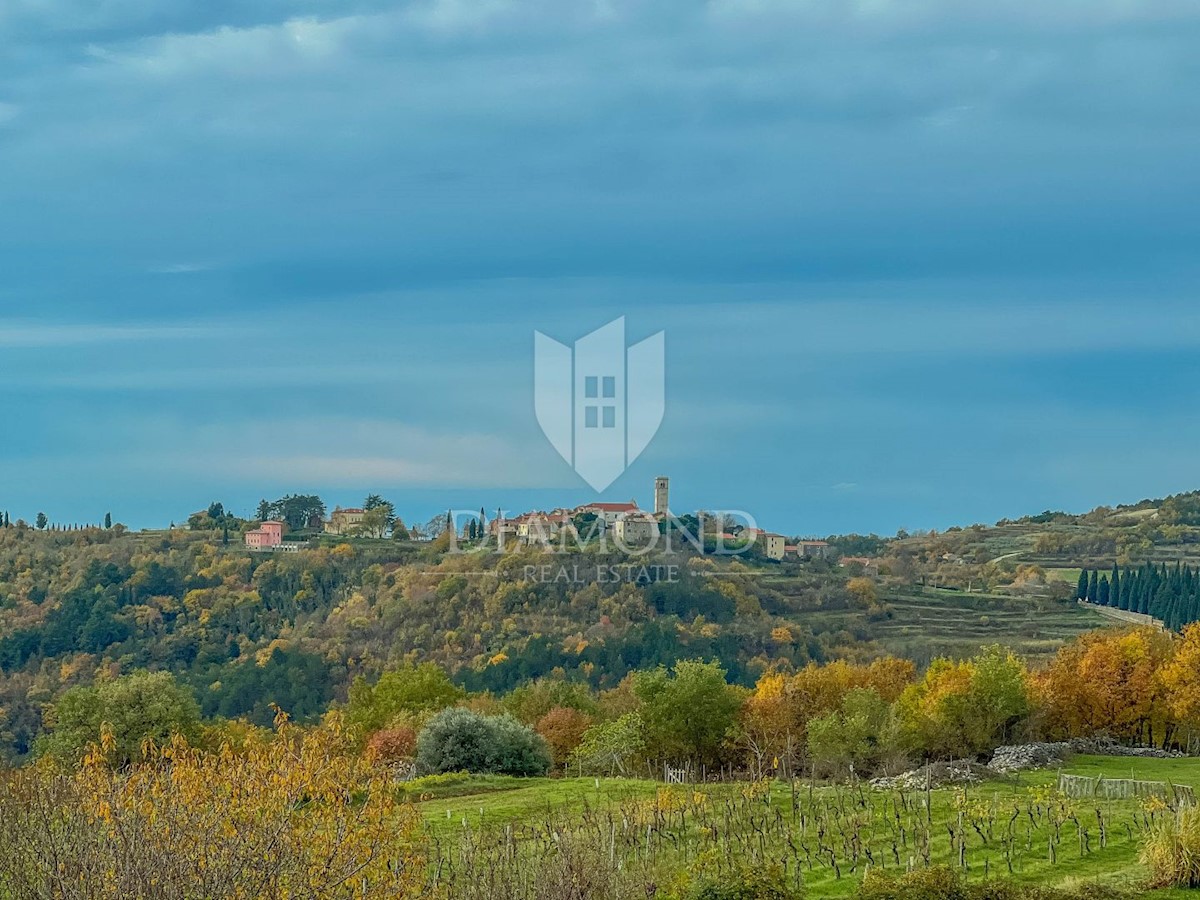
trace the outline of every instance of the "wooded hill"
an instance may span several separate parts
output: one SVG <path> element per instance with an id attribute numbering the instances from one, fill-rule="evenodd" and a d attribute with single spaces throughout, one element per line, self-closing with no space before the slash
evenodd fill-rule
<path id="1" fill-rule="evenodd" d="M 839 566 L 836 559 L 785 562 L 679 557 L 658 561 L 678 566 L 673 579 L 530 581 L 525 576 L 530 565 L 578 565 L 583 573 L 628 560 L 587 550 L 572 557 L 549 556 L 533 549 L 445 554 L 444 546 L 380 540 L 322 541 L 296 554 L 251 554 L 213 528 L 128 533 L 119 527 L 47 532 L 19 526 L 0 528 L 0 742 L 13 757 L 29 753 L 50 701 L 72 686 L 142 669 L 170 671 L 195 690 L 205 716 L 246 717 L 263 725 L 271 721 L 273 702 L 304 721 L 346 696 L 351 680 L 409 662 L 436 661 L 466 689 L 503 692 L 536 677 L 555 675 L 609 689 L 629 672 L 689 658 L 719 658 L 734 682 L 751 686 L 764 671 L 841 658 L 864 661 L 892 652 L 925 664 L 935 655 L 970 656 L 981 644 L 1001 641 L 1034 658 L 1047 656 L 1070 637 L 1107 621 L 1075 600 L 1081 568 L 1109 570 L 1115 562 L 1136 572 L 1148 561 L 1200 560 L 1200 495 L 1190 494 L 1074 516 L 1053 512 L 1017 521 L 886 539 L 851 535 L 831 538 L 836 554 L 869 555 L 879 567 Z"/>

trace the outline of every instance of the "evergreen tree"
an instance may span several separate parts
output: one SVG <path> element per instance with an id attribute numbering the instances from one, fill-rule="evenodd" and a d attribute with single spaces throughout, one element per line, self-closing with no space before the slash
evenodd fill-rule
<path id="1" fill-rule="evenodd" d="M 1114 562 L 1110 578 L 1109 601 L 1109 605 L 1113 607 L 1119 607 L 1120 581 L 1120 576 L 1119 569 L 1116 563 Z"/>
<path id="2" fill-rule="evenodd" d="M 1097 594 L 1099 606 L 1108 606 L 1110 598 L 1110 583 L 1107 575 L 1100 577 Z"/>
<path id="3" fill-rule="evenodd" d="M 1087 600 L 1091 603 L 1098 603 L 1098 574 L 1097 570 L 1093 570 L 1090 575 L 1089 584 L 1087 594 Z"/>
<path id="4" fill-rule="evenodd" d="M 112 529 L 112 517 L 110 512 L 106 514 L 104 520 L 104 529 Z"/>
<path id="5" fill-rule="evenodd" d="M 1076 597 L 1077 600 L 1086 600 L 1088 591 L 1088 574 L 1086 570 L 1081 570 L 1077 586 Z"/>

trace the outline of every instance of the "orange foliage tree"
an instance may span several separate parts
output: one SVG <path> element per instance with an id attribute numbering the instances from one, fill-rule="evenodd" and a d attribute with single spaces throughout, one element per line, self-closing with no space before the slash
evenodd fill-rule
<path id="1" fill-rule="evenodd" d="M 1035 691 L 1041 707 L 1046 733 L 1053 737 L 1074 737 L 1106 734 L 1117 740 L 1150 743 L 1169 740 L 1171 709 L 1162 673 L 1171 659 L 1173 649 L 1171 636 L 1153 628 L 1137 628 L 1120 631 L 1099 631 L 1087 634 L 1062 648 L 1048 667 L 1035 677 Z"/>
<path id="2" fill-rule="evenodd" d="M 537 722 L 535 729 L 545 740 L 551 751 L 554 764 L 558 769 L 564 767 L 572 752 L 581 744 L 584 735 L 594 722 L 593 717 L 577 709 L 559 706 L 551 709 Z"/>

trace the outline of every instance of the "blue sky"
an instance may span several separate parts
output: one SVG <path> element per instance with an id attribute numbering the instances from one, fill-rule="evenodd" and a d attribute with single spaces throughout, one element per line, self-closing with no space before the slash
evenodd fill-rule
<path id="1" fill-rule="evenodd" d="M 623 314 L 632 340 L 667 331 L 668 411 L 658 438 L 605 496 L 650 502 L 653 475 L 671 474 L 675 509 L 735 507 L 788 534 L 940 527 L 1058 508 L 1077 509 L 1198 488 L 1200 196 L 1200 10 L 1192 0 L 1014 0 L 991 9 L 966 0 L 591 0 L 111 1 L 9 0 L 0 9 L 0 393 L 7 425 L 0 447 L 0 509 L 75 523 L 113 516 L 136 527 L 162 525 L 216 499 L 247 513 L 261 497 L 302 490 L 348 505 L 372 490 L 393 498 L 406 519 L 424 520 L 446 506 L 522 509 L 595 497 L 540 435 L 532 405 L 532 331 L 569 341 Z"/>

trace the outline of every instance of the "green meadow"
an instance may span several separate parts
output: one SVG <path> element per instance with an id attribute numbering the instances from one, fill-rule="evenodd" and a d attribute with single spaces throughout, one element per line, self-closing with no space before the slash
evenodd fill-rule
<path id="1" fill-rule="evenodd" d="M 437 853 L 454 859 L 458 845 L 487 846 L 489 839 L 539 847 L 544 836 L 580 831 L 664 875 L 686 880 L 690 871 L 711 867 L 719 853 L 739 854 L 746 864 L 781 865 L 809 897 L 840 897 L 852 894 L 868 867 L 892 870 L 943 864 L 961 869 L 969 880 L 1009 878 L 1026 883 L 1070 884 L 1084 879 L 1134 890 L 1143 876 L 1137 850 L 1153 820 L 1171 812 L 1154 799 L 1065 798 L 1055 790 L 1059 773 L 1169 783 L 1200 789 L 1200 759 L 1166 760 L 1078 755 L 1058 767 L 987 779 L 979 783 L 908 792 L 873 790 L 866 784 L 823 785 L 807 783 L 666 785 L 637 779 L 516 779 L 451 776 L 416 782 L 409 797 L 422 813 Z"/>

